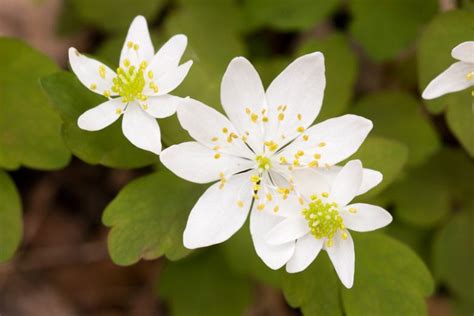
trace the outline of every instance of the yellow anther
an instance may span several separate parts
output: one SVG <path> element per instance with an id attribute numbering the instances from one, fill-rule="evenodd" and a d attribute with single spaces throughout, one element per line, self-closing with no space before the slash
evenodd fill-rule
<path id="1" fill-rule="evenodd" d="M 220 153 L 216 153 L 214 156 L 214 159 L 218 159 L 222 156 L 221 155 Z"/>
<path id="2" fill-rule="evenodd" d="M 303 139 L 304 141 L 308 141 L 309 139 L 309 135 L 303 135 Z"/>
<path id="3" fill-rule="evenodd" d="M 299 197 L 298 200 L 301 205 L 304 205 L 304 199 L 301 197 Z"/>
<path id="4" fill-rule="evenodd" d="M 99 68 L 99 74 L 102 79 L 105 79 L 106 75 L 106 69 L 104 65 L 100 65 Z"/>
<path id="5" fill-rule="evenodd" d="M 242 200 L 238 200 L 237 203 L 238 207 L 240 208 L 244 207 L 244 202 Z"/>
<path id="6" fill-rule="evenodd" d="M 226 134 L 228 133 L 228 130 L 225 126 L 222 130 L 223 133 Z"/>
<path id="7" fill-rule="evenodd" d="M 217 137 L 212 137 L 211 140 L 213 142 L 215 142 L 219 140 L 219 138 Z"/>
<path id="8" fill-rule="evenodd" d="M 349 210 L 349 212 L 354 214 L 357 213 L 357 209 L 353 207 L 350 207 Z"/>
<path id="9" fill-rule="evenodd" d="M 468 74 L 467 72 L 466 79 L 468 80 L 472 80 L 474 75 L 474 72 L 469 72 Z"/>
<path id="10" fill-rule="evenodd" d="M 319 165 L 318 161 L 314 160 L 308 163 L 309 168 L 310 167 L 318 167 Z"/>
<path id="11" fill-rule="evenodd" d="M 148 105 L 147 104 L 143 104 L 142 107 L 145 111 L 146 110 L 148 109 Z"/>
<path id="12" fill-rule="evenodd" d="M 258 119 L 258 115 L 254 113 L 253 112 L 250 116 L 252 122 L 256 123 Z"/>
<path id="13" fill-rule="evenodd" d="M 148 77 L 149 79 L 153 79 L 154 75 L 153 71 L 149 70 L 151 71 L 148 71 Z"/>
<path id="14" fill-rule="evenodd" d="M 127 43 L 127 47 L 130 48 L 134 47 L 133 46 L 133 42 L 132 41 L 128 41 Z"/>
<path id="15" fill-rule="evenodd" d="M 128 68 L 131 64 L 130 60 L 128 59 L 124 59 L 124 66 Z"/>
<path id="16" fill-rule="evenodd" d="M 256 183 L 260 181 L 260 177 L 257 175 L 252 175 L 250 178 L 251 182 Z"/>
<path id="17" fill-rule="evenodd" d="M 259 211 L 263 210 L 265 208 L 265 204 L 262 203 L 258 205 L 257 208 Z"/>
<path id="18" fill-rule="evenodd" d="M 329 248 L 333 246 L 333 240 L 332 239 L 328 239 L 326 243 L 326 246 Z"/>
<path id="19" fill-rule="evenodd" d="M 313 156 L 315 160 L 316 158 L 316 160 L 321 158 L 321 155 L 319 154 L 314 154 Z"/>
<path id="20" fill-rule="evenodd" d="M 282 105 L 279 105 L 277 108 L 278 111 L 281 111 L 283 107 Z"/>
<path id="21" fill-rule="evenodd" d="M 302 116 L 299 112 L 297 115 L 297 119 L 300 120 L 302 119 Z"/>
<path id="22" fill-rule="evenodd" d="M 98 86 L 94 83 L 93 82 L 90 86 L 91 91 L 92 90 L 95 90 L 97 87 Z"/>
<path id="23" fill-rule="evenodd" d="M 305 130 L 303 126 L 299 126 L 297 129 L 297 131 L 301 133 L 305 131 L 303 130 Z"/>
<path id="24" fill-rule="evenodd" d="M 219 150 L 220 147 L 218 146 L 214 146 L 212 149 L 216 151 Z"/>
<path id="25" fill-rule="evenodd" d="M 283 112 L 286 111 L 287 107 L 287 105 L 284 105 L 282 109 Z"/>
<path id="26" fill-rule="evenodd" d="M 310 198 L 312 201 L 317 200 L 318 200 L 318 199 L 317 195 L 313 194 L 310 196 Z"/>
<path id="27" fill-rule="evenodd" d="M 247 107 L 245 110 L 246 114 L 250 114 L 251 113 L 251 109 Z"/>
<path id="28" fill-rule="evenodd" d="M 326 198 L 330 197 L 329 196 L 329 193 L 327 192 L 323 192 L 321 195 Z"/>
<path id="29" fill-rule="evenodd" d="M 139 45 L 138 44 L 134 44 L 133 47 L 133 48 L 136 52 L 139 48 Z"/>
<path id="30" fill-rule="evenodd" d="M 268 201 L 272 201 L 272 195 L 269 193 L 266 194 L 266 198 Z"/>
<path id="31" fill-rule="evenodd" d="M 280 162 L 280 163 L 285 164 L 289 163 L 288 162 L 286 158 L 282 156 L 279 158 Z"/>
<path id="32" fill-rule="evenodd" d="M 279 121 L 283 121 L 285 117 L 283 113 L 279 113 L 278 115 L 278 119 Z"/>
<path id="33" fill-rule="evenodd" d="M 115 111 L 116 114 L 118 115 L 122 113 L 122 109 L 121 108 L 117 108 Z"/>
<path id="34" fill-rule="evenodd" d="M 279 210 L 279 206 L 278 205 L 274 207 L 273 210 L 276 214 Z"/>
<path id="35" fill-rule="evenodd" d="M 342 238 L 345 240 L 347 240 L 348 236 L 348 234 L 345 230 L 343 233 L 342 231 Z"/>
<path id="36" fill-rule="evenodd" d="M 103 95 L 105 96 L 103 97 L 109 98 L 111 96 L 111 92 L 107 90 L 105 91 L 104 91 Z"/>
<path id="37" fill-rule="evenodd" d="M 297 151 L 296 155 L 300 157 L 303 156 L 304 156 L 304 151 L 300 150 L 298 151 Z"/>
<path id="38" fill-rule="evenodd" d="M 266 123 L 267 121 L 268 123 L 269 119 L 267 116 L 263 116 L 262 119 L 262 121 Z"/>
<path id="39" fill-rule="evenodd" d="M 318 145 L 318 147 L 322 147 L 326 146 L 326 143 L 324 142 L 320 142 Z"/>

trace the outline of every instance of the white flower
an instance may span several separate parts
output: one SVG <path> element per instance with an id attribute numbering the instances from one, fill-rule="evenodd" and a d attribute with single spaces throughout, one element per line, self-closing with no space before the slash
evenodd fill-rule
<path id="1" fill-rule="evenodd" d="M 249 61 L 242 57 L 237 57 L 230 62 L 221 84 L 221 102 L 229 119 L 212 108 L 189 98 L 179 106 L 177 112 L 180 123 L 196 141 L 174 145 L 164 150 L 161 155 L 162 163 L 180 177 L 195 183 L 218 182 L 210 186 L 197 202 L 191 211 L 184 234 L 184 245 L 191 249 L 216 244 L 227 240 L 244 224 L 252 204 L 251 231 L 257 252 L 272 268 L 281 267 L 294 252 L 294 244 L 272 247 L 268 247 L 263 241 L 263 235 L 278 219 L 280 214 L 296 210 L 287 209 L 294 187 L 291 178 L 291 170 L 299 168 L 325 169 L 347 158 L 356 151 L 372 128 L 372 122 L 356 115 L 346 115 L 325 121 L 309 128 L 320 111 L 325 85 L 324 56 L 317 52 L 297 58 L 272 82 L 266 93 L 258 74 Z M 370 187 L 381 180 L 381 174 L 367 169 L 365 179 Z"/>
<path id="2" fill-rule="evenodd" d="M 453 64 L 447 69 L 430 82 L 423 92 L 422 97 L 425 99 L 433 99 L 448 93 L 463 90 L 474 85 L 474 41 L 467 41 L 460 44 L 453 49 L 451 53 L 452 57 L 460 61 Z"/>
<path id="3" fill-rule="evenodd" d="M 286 218 L 279 221 L 265 236 L 265 241 L 274 246 L 291 243 L 296 245 L 294 252 L 286 264 L 286 270 L 291 273 L 299 272 L 307 268 L 318 255 L 322 249 L 326 250 L 341 281 L 348 288 L 352 287 L 354 275 L 354 245 L 348 229 L 361 232 L 371 231 L 388 225 L 392 220 L 391 215 L 381 207 L 363 203 L 349 204 L 354 197 L 362 193 L 363 179 L 363 169 L 360 160 L 354 160 L 349 162 L 331 179 L 311 170 L 294 170 L 294 181 L 302 197 L 300 211 L 288 213 Z"/>
<path id="4" fill-rule="evenodd" d="M 82 129 L 90 131 L 100 130 L 115 122 L 123 113 L 122 129 L 126 138 L 137 147 L 159 154 L 161 150 L 161 136 L 159 126 L 155 118 L 162 118 L 170 116 L 175 113 L 177 106 L 183 99 L 169 94 L 174 89 L 183 81 L 192 65 L 192 61 L 179 65 L 180 60 L 187 45 L 187 38 L 183 34 L 172 37 L 155 55 L 145 18 L 137 15 L 130 27 L 120 57 L 120 65 L 116 72 L 100 62 L 82 55 L 74 48 L 69 48 L 69 59 L 72 69 L 82 84 L 91 90 L 108 98 L 109 100 L 85 112 L 78 118 L 78 126 Z"/>

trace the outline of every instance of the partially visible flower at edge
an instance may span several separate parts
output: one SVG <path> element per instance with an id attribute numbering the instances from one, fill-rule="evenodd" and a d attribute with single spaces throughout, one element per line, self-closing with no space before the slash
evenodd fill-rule
<path id="1" fill-rule="evenodd" d="M 433 99 L 448 93 L 460 91 L 472 86 L 474 86 L 474 41 L 466 41 L 453 48 L 451 54 L 453 58 L 459 60 L 450 66 L 450 67 L 440 74 L 429 83 L 423 92 L 422 97 L 425 99 Z M 474 96 L 474 90 L 470 93 Z"/>
<path id="2" fill-rule="evenodd" d="M 192 182 L 201 183 L 218 182 L 210 186 L 191 210 L 183 238 L 185 247 L 193 249 L 220 243 L 228 239 L 243 226 L 253 203 L 250 220 L 250 228 L 256 252 L 269 267 L 276 269 L 285 264 L 292 255 L 295 248 L 294 242 L 279 246 L 269 246 L 264 241 L 265 233 L 287 212 L 298 211 L 292 208 L 296 190 L 291 173 L 295 169 L 313 169 L 329 177 L 338 167 L 333 166 L 354 154 L 372 128 L 372 122 L 357 115 L 347 115 L 327 120 L 310 127 L 320 111 L 325 87 L 324 58 L 321 53 L 315 52 L 296 59 L 264 90 L 260 77 L 249 61 L 242 57 L 237 57 L 230 62 L 221 83 L 221 102 L 229 119 L 214 109 L 188 97 L 179 107 L 177 112 L 180 123 L 196 141 L 174 145 L 164 150 L 161 155 L 161 162 L 178 176 Z M 382 176 L 378 171 L 364 169 L 364 191 L 381 182 Z"/>
<path id="3" fill-rule="evenodd" d="M 303 199 L 300 211 L 290 213 L 270 230 L 265 237 L 266 242 L 274 246 L 290 243 L 295 243 L 295 249 L 293 254 L 286 264 L 286 270 L 291 273 L 303 271 L 315 260 L 322 249 L 326 251 L 342 283 L 348 288 L 352 288 L 354 277 L 355 258 L 353 241 L 348 230 L 363 232 L 379 229 L 391 223 L 392 217 L 387 211 L 380 207 L 364 203 L 348 204 L 359 194 L 363 179 L 363 169 L 360 160 L 352 160 L 345 165 L 331 180 L 316 172 L 311 173 L 294 170 L 294 181 Z"/>
<path id="4" fill-rule="evenodd" d="M 82 55 L 74 48 L 69 48 L 69 60 L 72 69 L 82 84 L 95 93 L 105 96 L 109 100 L 81 114 L 78 120 L 78 126 L 82 129 L 90 131 L 98 131 L 115 122 L 123 113 L 122 128 L 123 133 L 128 140 L 137 147 L 157 154 L 161 153 L 161 133 L 156 118 L 163 118 L 173 115 L 182 98 L 168 94 L 173 90 L 184 80 L 192 64 L 191 60 L 181 65 L 179 63 L 187 44 L 187 39 L 185 35 L 175 35 L 155 53 L 145 18 L 138 15 L 131 24 L 121 52 L 119 67 L 116 72 L 100 62 Z"/>

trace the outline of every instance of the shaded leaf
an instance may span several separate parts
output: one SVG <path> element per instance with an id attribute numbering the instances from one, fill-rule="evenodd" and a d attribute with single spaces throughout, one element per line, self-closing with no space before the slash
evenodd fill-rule
<path id="1" fill-rule="evenodd" d="M 16 250 L 20 243 L 22 232 L 21 201 L 15 185 L 8 175 L 8 174 L 0 170 L 0 239 L 0 262 L 4 262 L 12 258 Z"/>

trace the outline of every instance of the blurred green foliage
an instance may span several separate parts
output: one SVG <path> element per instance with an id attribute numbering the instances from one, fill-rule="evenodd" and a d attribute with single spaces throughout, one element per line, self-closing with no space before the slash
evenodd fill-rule
<path id="1" fill-rule="evenodd" d="M 327 1 L 305 0 L 121 0 L 117 1 L 65 0 L 65 4 L 58 28 L 61 37 L 83 31 L 91 36 L 90 48 L 86 53 L 94 55 L 115 69 L 128 25 L 136 14 L 148 17 L 155 48 L 159 48 L 171 35 L 185 33 L 189 41 L 183 60 L 193 59 L 194 63 L 188 76 L 174 94 L 192 97 L 220 110 L 220 81 L 229 61 L 235 56 L 244 55 L 256 65 L 265 86 L 296 57 L 319 49 L 325 54 L 327 84 L 323 106 L 318 121 L 346 113 L 360 114 L 374 121 L 374 130 L 353 158 L 360 158 L 366 167 L 380 170 L 384 175 L 383 183 L 358 200 L 382 204 L 392 212 L 395 221 L 381 233 L 355 234 L 356 260 L 355 287 L 350 290 L 343 289 L 324 252 L 305 272 L 292 275 L 267 268 L 255 254 L 247 225 L 226 243 L 204 250 L 191 252 L 182 246 L 182 233 L 189 211 L 205 187 L 184 182 L 158 165 L 156 172 L 128 184 L 103 213 L 103 223 L 110 228 L 109 251 L 113 261 L 121 265 L 130 265 L 141 259 L 154 259 L 164 255 L 173 261 L 166 261 L 157 288 L 158 295 L 168 302 L 172 315 L 239 315 L 248 310 L 252 300 L 252 283 L 259 283 L 281 290 L 290 306 L 301 309 L 304 315 L 426 315 L 425 299 L 436 289 L 445 289 L 439 295 L 447 295 L 457 315 L 471 314 L 474 309 L 472 230 L 474 199 L 472 180 L 474 175 L 474 122 L 470 89 L 429 101 L 421 100 L 421 92 L 432 79 L 454 62 L 449 52 L 460 42 L 474 39 L 474 14 L 472 0 L 459 1 L 457 10 L 442 12 L 436 0 L 371 0 Z M 11 170 L 22 166 L 39 169 L 57 169 L 67 165 L 71 153 L 85 162 L 115 168 L 134 168 L 158 164 L 158 157 L 135 148 L 124 138 L 120 130 L 120 120 L 102 131 L 93 133 L 80 130 L 75 123 L 79 114 L 105 100 L 83 87 L 71 73 L 61 72 L 52 60 L 16 39 L 0 39 L 0 168 Z M 20 240 L 21 228 L 19 198 L 13 183 L 5 172 L 0 171 L 0 261 L 10 259 Z M 164 145 L 170 145 L 190 139 L 174 116 L 160 121 Z M 436 278 L 434 285 L 429 272 Z"/>

